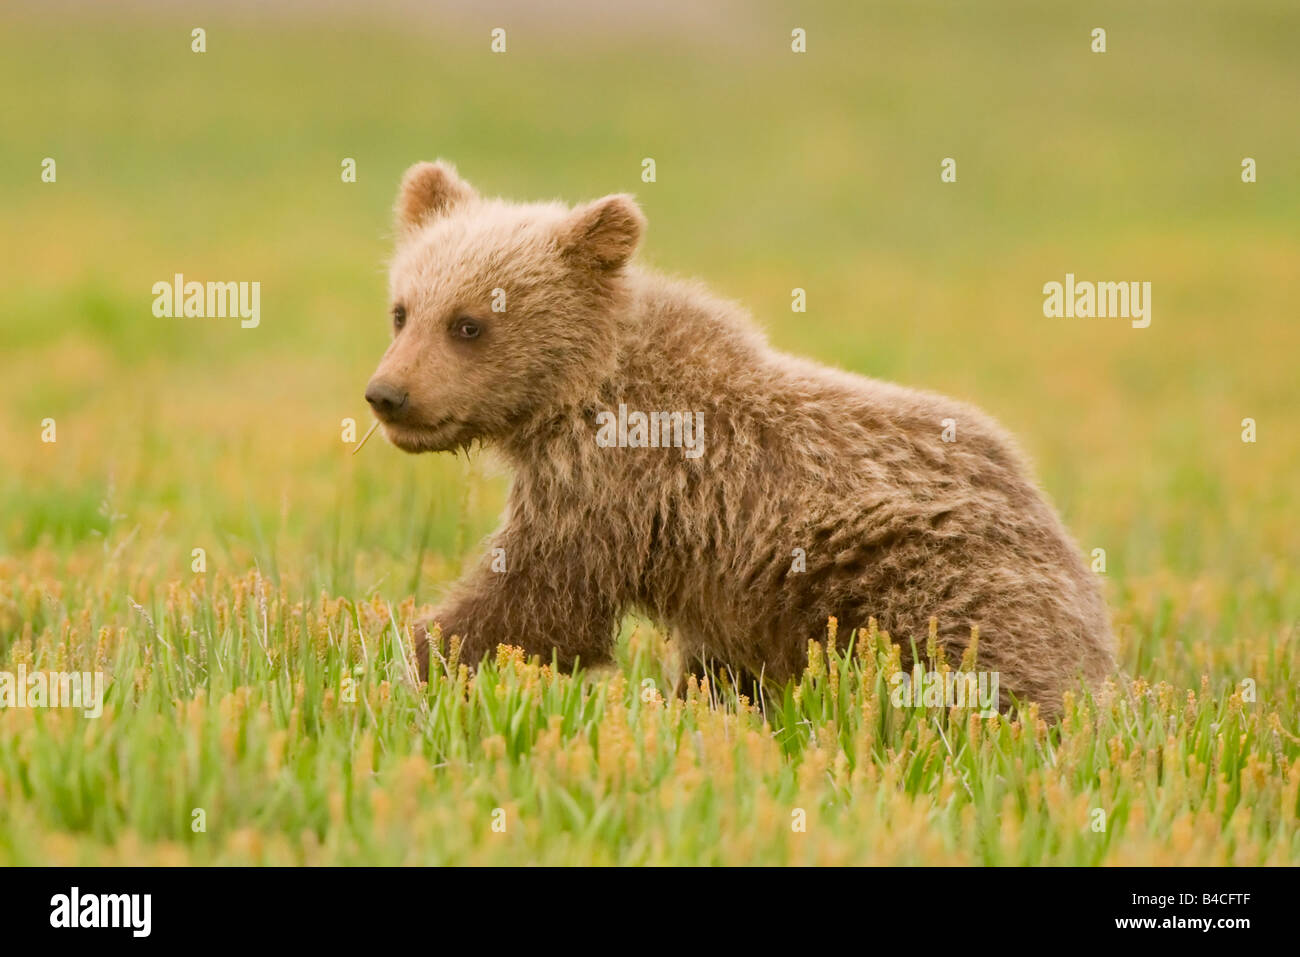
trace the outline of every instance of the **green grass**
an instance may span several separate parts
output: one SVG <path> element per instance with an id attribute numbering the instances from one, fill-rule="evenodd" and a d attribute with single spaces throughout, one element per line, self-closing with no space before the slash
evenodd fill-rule
<path id="1" fill-rule="evenodd" d="M 0 863 L 107 862 L 500 863 L 1299 863 L 1300 708 L 1295 630 L 1300 614 L 1295 302 L 1300 301 L 1300 128 L 1287 121 L 1300 94 L 1291 48 L 1300 15 L 1281 0 L 1051 9 L 1030 2 L 837 4 L 654 14 L 440 16 L 375 10 L 292 16 L 167 7 L 60 15 L 8 7 L 0 15 L 0 192 L 6 247 L 0 270 L 0 669 L 103 669 L 110 677 L 106 714 L 0 709 Z M 724 688 L 675 699 L 673 645 L 646 622 L 625 622 L 616 668 L 568 677 L 508 656 L 471 679 L 453 667 L 420 689 L 411 683 L 407 624 L 435 602 L 500 515 L 508 478 L 487 460 L 404 456 L 375 439 L 356 458 L 340 439 L 340 420 L 369 421 L 360 393 L 387 340 L 384 272 L 392 195 L 407 164 L 447 156 L 481 189 L 527 199 L 634 191 L 651 221 L 643 259 L 745 302 L 778 346 L 842 367 L 956 395 L 984 406 L 1019 436 L 1084 551 L 1102 548 L 1122 667 L 1105 701 L 1074 700 L 1060 727 L 890 706 L 891 653 L 878 636 L 818 655 L 801 683 L 753 705 Z M 1043 319 L 1041 286 L 1065 274 L 1153 282 L 1153 325 Z M 262 282 L 262 325 L 153 318 L 150 285 L 173 275 Z M 487 53 L 489 28 L 508 27 L 509 54 Z M 794 25 L 808 29 L 809 54 L 788 52 Z M 1095 25 L 1109 30 L 1108 54 L 1087 52 Z M 1259 160 L 1259 183 L 1240 183 L 1241 157 Z M 208 28 L 208 53 L 188 52 L 194 25 Z M 958 183 L 938 182 L 942 157 L 958 159 Z M 809 313 L 789 312 L 792 287 L 808 289 Z M 339 182 L 342 157 L 358 159 L 358 183 Z M 639 181 L 644 156 L 658 160 L 658 183 Z M 1259 442 L 1240 442 L 1242 418 L 1257 419 Z M 57 159 L 58 183 L 39 181 L 44 156 Z M 39 442 L 44 417 L 57 419 L 58 443 Z"/>
<path id="2" fill-rule="evenodd" d="M 888 704 L 899 651 L 880 635 L 859 635 L 848 649 L 815 650 L 803 679 L 758 709 L 729 688 L 692 687 L 675 698 L 663 640 L 638 627 L 621 646 L 616 670 L 599 678 L 563 675 L 506 651 L 471 679 L 453 650 L 435 660 L 428 685 L 415 684 L 406 636 L 413 603 L 288 598 L 254 572 L 240 579 L 170 589 L 152 608 L 88 608 L 81 621 L 37 622 L 64 640 L 17 642 L 12 659 L 45 668 L 102 667 L 115 677 L 102 718 L 33 709 L 10 712 L 0 747 L 1 859 L 85 863 L 736 863 L 1187 863 L 1287 863 L 1294 858 L 1300 741 L 1283 728 L 1277 711 L 1244 703 L 1242 691 L 1210 685 L 1186 693 L 1165 682 L 1108 688 L 1106 704 L 1073 697 L 1061 724 L 1050 728 L 1031 709 L 1013 721 L 957 709 L 897 709 Z M 1274 661 L 1264 698 L 1295 688 L 1290 664 Z M 118 618 L 129 623 L 81 642 L 79 623 Z"/>

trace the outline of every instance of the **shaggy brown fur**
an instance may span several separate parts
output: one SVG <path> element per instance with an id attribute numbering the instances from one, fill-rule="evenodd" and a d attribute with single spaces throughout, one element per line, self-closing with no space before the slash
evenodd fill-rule
<path id="1" fill-rule="evenodd" d="M 480 568 L 461 581 L 434 616 L 444 634 L 463 637 L 463 659 L 476 663 L 503 642 L 568 666 L 608 661 L 620 616 L 637 609 L 668 629 L 692 659 L 713 658 L 779 680 L 799 673 L 810 639 L 824 639 L 829 615 L 846 631 L 874 617 L 906 649 L 910 637 L 922 647 L 931 615 L 938 619 L 940 645 L 954 665 L 979 624 L 978 669 L 999 672 L 1002 691 L 1057 713 L 1063 691 L 1081 676 L 1093 686 L 1113 669 L 1112 641 L 1099 588 L 1008 435 L 977 409 L 955 400 L 823 367 L 773 350 L 738 307 L 696 285 L 662 277 L 629 264 L 645 225 L 633 199 L 618 194 L 571 210 L 562 204 L 519 205 L 480 197 L 444 163 L 409 169 L 396 202 L 399 242 L 390 277 L 397 332 L 366 392 L 391 442 L 408 451 L 449 450 L 478 441 L 499 447 L 515 470 L 506 513 Z M 597 444 L 597 414 L 623 403 L 629 410 L 703 413 L 702 455 L 691 459 L 682 448 L 608 448 Z M 956 420 L 956 442 L 942 441 L 944 419 Z M 491 570 L 494 548 L 504 549 L 505 572 Z M 505 312 L 492 312 L 493 290 L 505 291 Z M 793 571 L 795 548 L 806 552 L 806 570 Z M 424 627 L 420 627 L 419 667 L 427 669 Z"/>

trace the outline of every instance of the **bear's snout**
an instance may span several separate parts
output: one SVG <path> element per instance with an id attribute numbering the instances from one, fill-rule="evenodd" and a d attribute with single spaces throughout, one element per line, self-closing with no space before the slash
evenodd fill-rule
<path id="1" fill-rule="evenodd" d="M 377 416 L 383 421 L 391 421 L 398 417 L 408 405 L 409 393 L 402 389 L 383 379 L 375 378 L 368 383 L 365 393 L 365 398 Z"/>

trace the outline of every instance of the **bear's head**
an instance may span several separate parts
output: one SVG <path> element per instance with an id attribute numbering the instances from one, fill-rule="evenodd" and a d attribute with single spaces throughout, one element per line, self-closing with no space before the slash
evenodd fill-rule
<path id="1" fill-rule="evenodd" d="M 390 274 L 390 317 L 393 338 L 364 394 L 392 444 L 411 452 L 446 450 L 504 438 L 540 418 L 560 414 L 592 393 L 614 367 L 626 293 L 625 268 L 644 230 L 645 219 L 629 195 L 612 195 L 572 209 L 560 203 L 518 204 L 481 197 L 446 162 L 416 164 L 405 173 L 396 202 L 397 247 Z"/>

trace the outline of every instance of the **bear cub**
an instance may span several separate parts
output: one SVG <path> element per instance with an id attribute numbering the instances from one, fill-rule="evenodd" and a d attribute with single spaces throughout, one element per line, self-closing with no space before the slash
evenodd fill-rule
<path id="1" fill-rule="evenodd" d="M 1034 700 L 1049 717 L 1059 713 L 1063 693 L 1081 679 L 1095 689 L 1115 666 L 1107 612 L 1096 582 L 1013 442 L 989 417 L 961 401 L 825 367 L 772 349 L 741 309 L 695 284 L 658 275 L 632 262 L 646 222 L 632 197 L 615 194 L 574 208 L 558 203 L 518 204 L 481 196 L 446 163 L 419 163 L 405 173 L 396 203 L 397 246 L 390 275 L 392 340 L 364 394 L 390 442 L 409 453 L 492 445 L 514 469 L 508 504 L 479 568 L 463 578 L 416 636 L 420 675 L 427 678 L 429 627 L 462 640 L 462 659 L 475 666 L 501 642 L 568 667 L 608 661 L 622 615 L 635 610 L 667 629 L 690 663 L 719 662 L 738 673 L 784 681 L 805 666 L 809 639 L 824 640 L 830 615 L 846 633 L 873 618 L 904 648 L 904 667 L 911 667 L 911 641 L 923 648 L 933 616 L 942 653 L 955 668 L 978 625 L 977 670 L 997 674 L 1002 706 Z"/>

